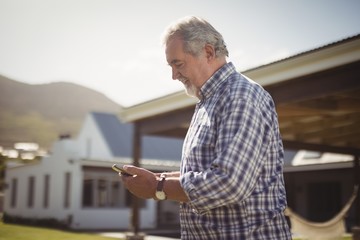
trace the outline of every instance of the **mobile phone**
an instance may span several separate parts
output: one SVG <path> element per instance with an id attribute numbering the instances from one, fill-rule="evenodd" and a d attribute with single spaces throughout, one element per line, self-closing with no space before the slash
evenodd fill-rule
<path id="1" fill-rule="evenodd" d="M 122 168 L 118 166 L 116 165 L 118 164 L 113 164 L 112 167 L 113 170 L 119 173 L 120 173 L 125 176 L 133 176 L 133 175 L 127 172 Z"/>

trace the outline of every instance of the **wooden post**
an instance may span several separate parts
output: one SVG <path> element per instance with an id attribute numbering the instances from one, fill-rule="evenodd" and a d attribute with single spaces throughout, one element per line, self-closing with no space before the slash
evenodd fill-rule
<path id="1" fill-rule="evenodd" d="M 355 214 L 355 224 L 352 229 L 353 236 L 353 240 L 360 240 L 360 190 L 358 190 L 357 197 L 355 200 L 354 204 Z M 354 155 L 354 185 L 358 185 L 360 188 L 360 154 L 356 154 L 358 155 Z"/>
<path id="2" fill-rule="evenodd" d="M 132 210 L 130 222 L 131 222 L 131 229 L 132 233 L 127 235 L 125 239 L 132 240 L 140 240 L 144 239 L 144 235 L 143 234 L 139 234 L 139 200 L 136 196 L 132 195 Z M 139 123 L 135 123 L 134 125 L 133 140 L 133 165 L 137 167 L 141 166 L 140 165 L 141 151 L 141 137 Z"/>
<path id="3" fill-rule="evenodd" d="M 356 155 L 354 159 L 354 185 L 358 185 L 360 188 L 360 155 Z M 358 190 L 358 194 L 355 203 L 355 217 L 356 225 L 359 226 L 360 226 L 360 190 Z"/>

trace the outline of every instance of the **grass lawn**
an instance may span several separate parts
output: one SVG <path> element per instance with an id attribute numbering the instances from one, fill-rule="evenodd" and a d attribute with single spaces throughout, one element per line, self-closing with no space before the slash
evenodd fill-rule
<path id="1" fill-rule="evenodd" d="M 351 235 L 347 234 L 340 239 L 342 240 L 352 240 L 353 239 Z M 291 240 L 305 240 L 302 238 L 296 238 L 296 237 Z"/>
<path id="2" fill-rule="evenodd" d="M 42 240 L 50 240 L 48 239 L 55 240 L 110 240 L 115 238 L 104 237 L 95 234 L 77 233 L 70 232 L 45 228 L 33 227 L 18 225 L 10 224 L 6 224 L 0 221 L 0 240 L 27 240 L 31 239 Z"/>
<path id="3" fill-rule="evenodd" d="M 55 240 L 110 240 L 115 238 L 104 237 L 96 234 L 77 233 L 51 229 L 46 228 L 34 227 L 19 225 L 9 224 L 5 224 L 0 220 L 0 240 L 27 240 L 31 239 L 42 240 L 50 240 L 48 239 Z M 342 238 L 342 240 L 350 240 L 352 239 L 351 235 L 347 235 Z M 300 238 L 293 238 L 293 240 L 303 240 Z M 115 239 L 122 240 L 117 238 Z"/>

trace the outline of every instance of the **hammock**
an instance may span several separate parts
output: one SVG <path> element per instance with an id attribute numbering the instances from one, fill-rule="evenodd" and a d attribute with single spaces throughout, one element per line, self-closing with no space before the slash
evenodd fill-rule
<path id="1" fill-rule="evenodd" d="M 308 221 L 292 211 L 290 208 L 286 208 L 285 213 L 290 219 L 291 225 L 291 229 L 293 233 L 305 239 L 312 240 L 322 240 L 324 239 L 329 240 L 342 239 L 343 234 L 346 232 L 345 227 L 345 223 L 344 219 L 346 215 L 357 195 L 358 187 L 359 186 L 355 186 L 352 195 L 347 203 L 339 213 L 333 218 L 325 222 L 320 222 L 322 223 Z"/>

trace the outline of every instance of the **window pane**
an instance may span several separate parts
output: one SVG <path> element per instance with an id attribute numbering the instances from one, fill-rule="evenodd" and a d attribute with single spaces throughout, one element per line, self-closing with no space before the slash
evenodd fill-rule
<path id="1" fill-rule="evenodd" d="M 44 191 L 43 206 L 44 208 L 48 208 L 49 204 L 49 199 L 50 183 L 50 175 L 48 174 L 44 176 Z"/>
<path id="2" fill-rule="evenodd" d="M 319 183 L 313 183 L 309 184 L 308 189 L 308 194 L 309 216 L 309 220 L 314 221 L 319 221 L 319 222 L 328 220 L 335 216 L 341 209 L 341 184 L 338 182 L 321 182 Z"/>
<path id="3" fill-rule="evenodd" d="M 82 193 L 83 200 L 82 198 L 83 207 L 89 207 L 93 206 L 93 187 L 94 183 L 92 179 L 85 179 L 83 183 L 83 195 Z"/>
<path id="4" fill-rule="evenodd" d="M 35 187 L 35 178 L 36 177 L 32 176 L 30 178 L 29 176 L 28 189 L 28 206 L 29 208 L 33 207 L 34 203 L 34 199 L 35 193 L 34 195 Z"/>
<path id="5" fill-rule="evenodd" d="M 70 199 L 71 183 L 71 174 L 72 173 L 69 172 L 65 173 L 65 184 L 64 201 L 64 206 L 65 208 L 69 208 L 70 206 Z"/>
<path id="6" fill-rule="evenodd" d="M 130 191 L 126 190 L 126 206 L 130 208 L 131 207 L 132 207 L 135 196 L 133 195 L 132 195 Z M 146 205 L 146 201 L 145 199 L 137 198 L 138 207 L 140 208 L 144 208 Z"/>
<path id="7" fill-rule="evenodd" d="M 121 189 L 120 182 L 118 181 L 113 181 L 111 187 L 111 193 L 110 206 L 115 207 L 119 207 L 123 206 L 121 195 Z"/>
<path id="8" fill-rule="evenodd" d="M 104 180 L 100 179 L 98 182 L 98 206 L 101 207 L 107 206 L 107 184 L 106 180 Z"/>
<path id="9" fill-rule="evenodd" d="M 17 197 L 17 180 L 15 177 L 13 180 L 12 178 L 11 191 L 11 207 L 14 207 L 12 208 L 16 207 Z"/>

